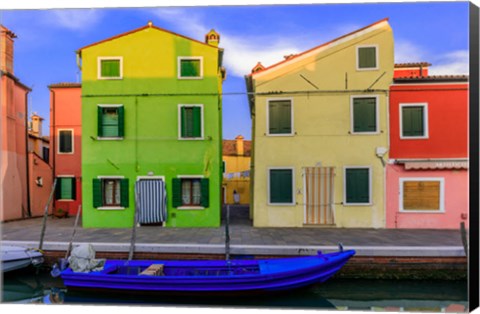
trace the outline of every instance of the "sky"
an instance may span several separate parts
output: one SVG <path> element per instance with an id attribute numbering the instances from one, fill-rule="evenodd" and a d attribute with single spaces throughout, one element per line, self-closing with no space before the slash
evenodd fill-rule
<path id="1" fill-rule="evenodd" d="M 223 139 L 232 139 L 239 135 L 251 140 L 251 125 L 244 78 L 259 61 L 265 66 L 281 61 L 285 55 L 304 51 L 388 17 L 394 35 L 396 63 L 425 61 L 431 63 L 430 74 L 439 75 L 468 74 L 469 2 L 446 2 L 348 3 L 282 4 L 278 1 L 273 5 L 247 5 L 152 7 L 145 3 L 143 7 L 134 8 L 139 2 L 128 1 L 125 5 L 131 7 L 103 8 L 91 8 L 86 1 L 81 6 L 87 9 L 41 9 L 37 6 L 20 5 L 13 8 L 0 4 L 0 22 L 19 37 L 15 40 L 14 73 L 22 83 L 32 88 L 29 98 L 29 114 L 36 113 L 45 118 L 43 130 L 44 136 L 49 134 L 49 94 L 48 85 L 61 82 L 80 82 L 81 74 L 76 64 L 76 50 L 92 43 L 144 26 L 151 20 L 155 26 L 201 41 L 207 32 L 214 28 L 221 36 L 220 47 L 224 48 L 224 65 L 227 70 L 227 78 L 223 84 Z"/>

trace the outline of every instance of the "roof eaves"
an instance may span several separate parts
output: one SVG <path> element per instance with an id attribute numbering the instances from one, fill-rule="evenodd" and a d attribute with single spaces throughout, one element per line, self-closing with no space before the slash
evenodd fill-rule
<path id="1" fill-rule="evenodd" d="M 317 46 L 300 53 L 293 55 L 277 63 L 258 71 L 248 74 L 251 76 L 255 76 L 255 75 L 263 73 L 269 70 L 282 64 L 288 63 L 289 62 L 296 61 L 299 57 L 303 56 L 308 53 L 323 47 L 334 43 L 349 36 L 355 35 L 354 34 L 365 30 L 381 23 L 389 20 L 389 18 L 385 18 L 362 28 L 341 36 L 330 41 Z"/>

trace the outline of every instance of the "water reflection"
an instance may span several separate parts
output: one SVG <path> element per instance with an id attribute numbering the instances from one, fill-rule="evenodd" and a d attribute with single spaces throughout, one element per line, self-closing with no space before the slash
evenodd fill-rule
<path id="1" fill-rule="evenodd" d="M 89 293 L 74 293 L 65 289 L 60 278 L 52 278 L 48 273 L 32 274 L 21 273 L 4 277 L 2 293 L 2 302 L 15 303 L 74 304 L 144 305 L 164 305 L 224 307 L 308 309 L 327 309 L 375 311 L 455 312 L 456 313 L 468 311 L 468 304 L 467 300 L 468 292 L 466 281 L 424 281 L 386 280 L 359 280 L 333 279 L 321 285 L 316 285 L 307 289 L 268 296 L 254 297 L 217 298 L 211 297 L 192 298 L 178 297 L 155 297 L 128 295 Z"/>

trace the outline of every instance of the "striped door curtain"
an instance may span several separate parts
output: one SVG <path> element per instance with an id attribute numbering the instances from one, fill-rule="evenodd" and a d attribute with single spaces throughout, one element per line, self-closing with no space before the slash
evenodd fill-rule
<path id="1" fill-rule="evenodd" d="M 333 211 L 334 195 L 334 176 L 335 174 L 334 167 L 304 167 L 305 183 L 305 217 L 304 224 L 330 225 L 334 224 L 334 215 Z"/>
<path id="2" fill-rule="evenodd" d="M 165 221 L 167 216 L 166 209 L 166 193 L 164 181 L 159 179 L 143 179 L 136 182 L 135 190 L 136 200 L 136 207 L 138 218 L 138 223 L 144 224 L 159 223 Z"/>

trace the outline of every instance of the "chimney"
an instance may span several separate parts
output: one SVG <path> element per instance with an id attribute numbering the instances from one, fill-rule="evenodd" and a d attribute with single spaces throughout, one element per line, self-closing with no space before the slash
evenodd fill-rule
<path id="1" fill-rule="evenodd" d="M 14 56 L 13 49 L 14 43 L 13 39 L 17 37 L 13 32 L 6 28 L 2 25 L 0 25 L 0 70 L 9 73 L 13 75 L 14 74 L 13 67 L 13 54 Z"/>
<path id="2" fill-rule="evenodd" d="M 205 35 L 205 42 L 210 45 L 217 47 L 218 47 L 220 40 L 220 36 L 213 28 L 210 32 Z"/>
<path id="3" fill-rule="evenodd" d="M 44 119 L 34 113 L 31 118 L 32 122 L 32 126 L 31 131 L 32 134 L 38 137 L 42 137 L 42 122 Z"/>
<path id="4" fill-rule="evenodd" d="M 243 142 L 244 137 L 240 135 L 239 135 L 235 138 L 236 142 L 236 152 L 238 156 L 243 156 L 244 154 L 244 140 Z"/>

